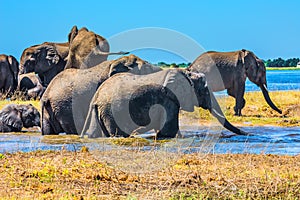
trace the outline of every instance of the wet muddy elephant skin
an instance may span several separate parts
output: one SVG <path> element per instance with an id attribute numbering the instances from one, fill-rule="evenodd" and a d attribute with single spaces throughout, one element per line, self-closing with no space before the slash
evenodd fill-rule
<path id="1" fill-rule="evenodd" d="M 194 110 L 194 106 L 201 107 L 210 111 L 225 127 L 238 134 L 246 134 L 230 124 L 224 116 L 212 93 L 209 91 L 204 74 L 184 71 L 182 70 L 172 69 L 146 75 L 137 75 L 126 73 L 117 74 L 106 81 L 98 89 L 91 102 L 88 114 L 81 136 L 82 137 L 86 134 L 91 138 L 102 137 L 119 136 L 128 137 L 133 134 L 141 134 L 153 129 L 157 132 L 157 138 L 174 138 L 179 131 L 179 125 L 178 121 L 179 109 L 191 112 Z"/>
<path id="2" fill-rule="evenodd" d="M 47 88 L 41 99 L 42 131 L 42 135 L 57 134 L 64 132 L 68 134 L 79 134 L 82 130 L 90 102 L 97 89 L 103 82 L 116 73 L 125 72 L 129 72 L 137 74 L 145 74 L 159 71 L 162 69 L 154 67 L 150 64 L 133 55 L 129 55 L 112 61 L 106 61 L 90 69 L 67 69 L 56 76 Z"/>
<path id="3" fill-rule="evenodd" d="M 78 30 L 77 26 L 73 26 L 68 36 L 68 42 L 62 43 L 45 42 L 42 44 L 32 46 L 24 50 L 20 59 L 20 73 L 23 74 L 27 73 L 34 72 L 39 75 L 40 78 L 44 87 L 48 86 L 51 80 L 59 73 L 65 69 L 70 68 L 85 69 L 93 67 L 107 60 L 108 55 L 118 55 L 127 54 L 127 52 L 121 52 L 113 53 L 109 52 L 109 44 L 106 39 L 99 35 L 91 31 L 84 27 Z"/>
<path id="4" fill-rule="evenodd" d="M 220 52 L 210 51 L 202 54 L 188 67 L 188 71 L 205 73 L 209 86 L 212 91 L 219 91 L 227 89 L 227 93 L 231 96 L 235 98 L 236 102 L 234 110 L 235 110 L 235 115 L 241 116 L 241 111 L 245 105 L 244 93 L 245 91 L 245 82 L 247 78 L 261 88 L 265 99 L 269 106 L 273 109 L 281 114 L 283 112 L 277 108 L 271 100 L 267 89 L 266 74 L 266 69 L 264 64 L 262 60 L 257 57 L 253 52 L 243 49 L 239 51 L 229 52 Z"/>
<path id="5" fill-rule="evenodd" d="M 0 94 L 3 95 L 8 95 L 8 96 L 12 95 L 17 88 L 18 82 L 19 64 L 15 57 L 2 54 L 0 56 Z"/>
<path id="6" fill-rule="evenodd" d="M 107 60 L 109 55 L 121 55 L 129 53 L 127 52 L 109 52 L 110 48 L 107 40 L 101 36 L 91 31 L 84 27 L 78 30 L 76 25 L 71 30 L 68 37 L 69 43 L 69 51 L 66 64 L 65 69 L 74 68 L 81 69 L 85 69 L 93 67 Z"/>
<path id="7" fill-rule="evenodd" d="M 27 105 L 7 104 L 0 112 L 0 132 L 19 132 L 21 131 L 23 127 L 27 128 L 35 126 L 40 126 L 40 115 L 37 109 L 33 106 L 31 104 Z"/>

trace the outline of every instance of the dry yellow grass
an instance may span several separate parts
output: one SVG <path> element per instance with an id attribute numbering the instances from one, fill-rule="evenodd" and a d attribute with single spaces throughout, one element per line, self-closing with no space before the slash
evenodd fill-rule
<path id="1" fill-rule="evenodd" d="M 165 158 L 166 167 L 142 173 L 135 173 L 121 170 L 101 161 L 101 156 L 107 156 L 107 152 L 98 152 L 97 157 L 85 149 L 81 152 L 55 151 L 41 151 L 26 153 L 5 154 L 0 156 L 0 199 L 272 199 L 296 199 L 300 197 L 300 156 L 251 155 L 247 154 L 241 155 L 228 154 L 222 155 L 202 154 L 181 155 L 175 161 Z M 142 164 L 147 161 L 150 152 L 143 152 L 144 158 L 138 161 Z M 125 151 L 126 154 L 136 154 L 136 151 Z"/>
<path id="2" fill-rule="evenodd" d="M 265 101 L 263 96 L 261 92 L 255 92 L 245 93 L 246 104 L 242 112 L 243 116 L 241 117 L 234 116 L 234 111 L 235 99 L 231 97 L 227 96 L 218 98 L 219 103 L 228 120 L 236 125 L 245 126 L 257 126 L 261 125 L 284 126 L 300 126 L 300 91 L 278 91 L 276 92 L 270 92 L 270 96 L 276 106 L 284 112 L 280 114 L 270 108 Z M 196 123 L 204 124 L 209 123 L 214 120 L 209 113 L 209 112 L 198 107 L 193 113 L 181 112 L 181 119 L 187 121 L 192 121 Z"/>

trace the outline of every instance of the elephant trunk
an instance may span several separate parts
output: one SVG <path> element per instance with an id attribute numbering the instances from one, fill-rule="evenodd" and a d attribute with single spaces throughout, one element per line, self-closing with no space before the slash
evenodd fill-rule
<path id="1" fill-rule="evenodd" d="M 282 114 L 282 111 L 274 105 L 274 104 L 270 98 L 267 88 L 265 84 L 260 84 L 262 85 L 259 85 L 262 91 L 264 97 L 269 106 L 274 110 L 281 114 Z"/>
<path id="2" fill-rule="evenodd" d="M 216 99 L 212 93 L 211 94 L 211 103 L 212 105 L 210 111 L 213 116 L 217 118 L 217 119 L 223 126 L 224 127 L 230 131 L 236 134 L 241 135 L 249 135 L 249 133 L 245 132 L 234 126 L 227 120 L 222 111 Z"/>

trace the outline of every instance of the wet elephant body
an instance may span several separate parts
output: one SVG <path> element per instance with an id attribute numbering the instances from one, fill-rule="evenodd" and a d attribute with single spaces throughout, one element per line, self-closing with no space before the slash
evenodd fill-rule
<path id="1" fill-rule="evenodd" d="M 103 82 L 116 73 L 124 72 L 128 72 L 140 74 L 152 73 L 156 71 L 160 71 L 162 69 L 154 67 L 148 63 L 133 55 L 129 55 L 112 61 L 106 61 L 94 67 L 87 69 L 67 69 L 56 76 L 47 88 L 41 99 L 42 109 L 42 135 L 55 134 L 64 132 L 68 134 L 77 134 L 81 132 L 87 113 L 90 101 L 97 89 Z"/>
<path id="2" fill-rule="evenodd" d="M 195 106 L 201 107 L 208 110 L 222 123 L 224 127 L 238 134 L 247 134 L 229 123 L 224 116 L 213 94 L 209 91 L 204 74 L 200 73 L 187 72 L 182 70 L 173 69 L 171 70 L 165 70 L 151 74 L 145 75 L 136 75 L 128 73 L 117 74 L 106 81 L 98 89 L 91 102 L 88 114 L 81 136 L 82 137 L 86 134 L 90 137 L 119 136 L 128 137 L 131 135 L 144 133 L 153 129 L 157 132 L 157 138 L 171 138 L 176 136 L 179 132 L 179 126 L 178 121 L 179 109 L 192 112 Z"/>

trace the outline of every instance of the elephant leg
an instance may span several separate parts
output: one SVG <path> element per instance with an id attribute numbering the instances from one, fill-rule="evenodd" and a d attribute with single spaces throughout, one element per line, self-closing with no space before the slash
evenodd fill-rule
<path id="1" fill-rule="evenodd" d="M 49 101 L 45 102 L 42 102 L 42 135 L 56 135 L 64 131 L 62 129 L 60 125 L 60 124 L 54 116 L 53 111 L 49 102 Z"/>
<path id="2" fill-rule="evenodd" d="M 55 135 L 59 133 L 55 130 L 53 120 L 50 116 L 46 109 L 42 108 L 42 120 L 41 129 L 42 135 Z"/>
<path id="3" fill-rule="evenodd" d="M 228 89 L 227 92 L 230 96 L 234 97 L 235 99 L 236 100 L 234 109 L 235 113 L 236 116 L 240 116 L 242 115 L 241 111 L 244 107 L 246 102 L 243 96 L 244 96 L 245 89 L 245 85 L 241 83 L 234 88 L 238 88 L 236 90 L 233 88 Z"/>
<path id="4" fill-rule="evenodd" d="M 89 138 L 105 137 L 106 136 L 102 130 L 103 127 L 101 127 L 100 124 L 103 126 L 102 119 L 99 119 L 97 106 L 93 106 L 91 107 L 90 108 L 88 114 L 86 118 L 86 119 L 81 135 L 82 139 L 85 133 L 86 134 L 87 134 Z"/>
<path id="5" fill-rule="evenodd" d="M 170 107 L 170 109 L 167 109 L 167 119 L 162 128 L 157 134 L 157 138 L 174 138 L 178 134 L 181 136 L 179 129 L 179 109 L 178 107 L 174 105 L 173 107 Z"/>

